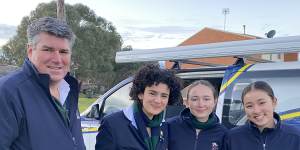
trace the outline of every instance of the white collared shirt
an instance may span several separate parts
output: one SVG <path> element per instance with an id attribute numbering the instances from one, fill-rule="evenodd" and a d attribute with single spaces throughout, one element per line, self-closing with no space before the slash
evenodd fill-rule
<path id="1" fill-rule="evenodd" d="M 70 85 L 63 79 L 59 84 L 58 91 L 59 89 L 59 100 L 62 105 L 64 105 L 65 102 L 70 91 Z"/>

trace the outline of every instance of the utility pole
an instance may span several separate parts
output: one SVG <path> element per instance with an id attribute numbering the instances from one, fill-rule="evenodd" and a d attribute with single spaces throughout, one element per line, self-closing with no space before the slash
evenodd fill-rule
<path id="1" fill-rule="evenodd" d="M 65 9 L 64 0 L 57 0 L 57 18 L 61 20 L 66 21 Z"/>
<path id="2" fill-rule="evenodd" d="M 226 28 L 226 18 L 227 14 L 231 13 L 230 12 L 229 8 L 224 8 L 222 11 L 222 12 L 224 15 L 224 32 Z"/>

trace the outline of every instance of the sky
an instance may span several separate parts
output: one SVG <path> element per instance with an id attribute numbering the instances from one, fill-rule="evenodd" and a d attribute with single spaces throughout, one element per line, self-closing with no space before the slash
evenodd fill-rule
<path id="1" fill-rule="evenodd" d="M 265 37 L 265 33 L 271 30 L 276 30 L 275 37 L 300 35 L 300 0 L 247 0 L 249 1 L 241 0 L 65 0 L 65 3 L 71 4 L 80 3 L 86 5 L 98 15 L 104 18 L 112 23 L 120 34 L 124 42 L 123 46 L 130 45 L 135 49 L 143 49 L 169 47 L 173 47 L 178 45 L 201 30 L 205 27 L 216 28 L 214 29 L 224 30 L 224 24 L 226 31 L 238 33 L 243 33 L 243 25 L 246 25 L 246 33 L 257 36 Z M 36 7 L 39 3 L 48 2 L 52 0 L 2 0 L 0 8 L 0 45 L 4 44 L 10 38 L 15 34 L 16 27 L 20 24 L 22 18 L 29 15 Z M 225 22 L 225 16 L 222 12 L 223 8 L 228 8 L 229 12 L 226 16 L 226 24 Z"/>

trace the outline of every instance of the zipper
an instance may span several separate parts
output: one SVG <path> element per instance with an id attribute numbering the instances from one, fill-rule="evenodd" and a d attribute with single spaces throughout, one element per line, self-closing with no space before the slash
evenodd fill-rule
<path id="1" fill-rule="evenodd" d="M 262 140 L 263 145 L 262 143 L 263 149 L 264 150 L 268 150 L 266 149 L 267 143 L 266 144 L 267 140 L 267 135 L 263 135 L 262 138 L 263 136 L 263 142 Z"/>
<path id="2" fill-rule="evenodd" d="M 164 135 L 162 130 L 160 128 L 160 132 L 159 141 L 156 146 L 156 149 L 161 148 L 168 150 L 167 149 L 168 145 L 168 141 L 165 145 L 164 139 Z"/>
<path id="3" fill-rule="evenodd" d="M 194 145 L 194 150 L 197 150 L 197 145 L 198 137 L 200 132 L 201 131 L 196 129 L 195 132 L 196 130 L 196 135 L 195 138 L 196 136 L 195 140 Z"/>

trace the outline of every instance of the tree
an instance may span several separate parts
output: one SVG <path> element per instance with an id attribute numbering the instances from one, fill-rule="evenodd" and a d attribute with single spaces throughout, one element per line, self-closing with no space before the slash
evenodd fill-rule
<path id="1" fill-rule="evenodd" d="M 121 49 L 122 41 L 114 26 L 103 18 L 96 15 L 93 10 L 82 4 L 69 5 L 65 4 L 66 18 L 68 23 L 72 28 L 77 38 L 74 46 L 72 50 L 72 74 L 85 83 L 91 83 L 96 84 L 97 89 L 103 88 L 106 89 L 116 80 L 115 77 L 117 77 L 115 73 L 116 69 L 114 59 L 116 51 Z M 56 17 L 56 1 L 51 1 L 53 2 L 39 4 L 35 10 L 31 12 L 29 16 L 24 16 L 17 30 L 17 35 L 10 39 L 8 43 L 3 46 L 3 55 L 2 62 L 20 66 L 23 62 L 26 55 L 26 42 L 27 44 L 26 32 L 27 26 L 35 19 L 45 16 L 49 16 Z"/>
<path id="2" fill-rule="evenodd" d="M 64 0 L 57 0 L 57 18 L 61 20 L 64 20 L 65 22 L 66 18 L 65 13 Z"/>

